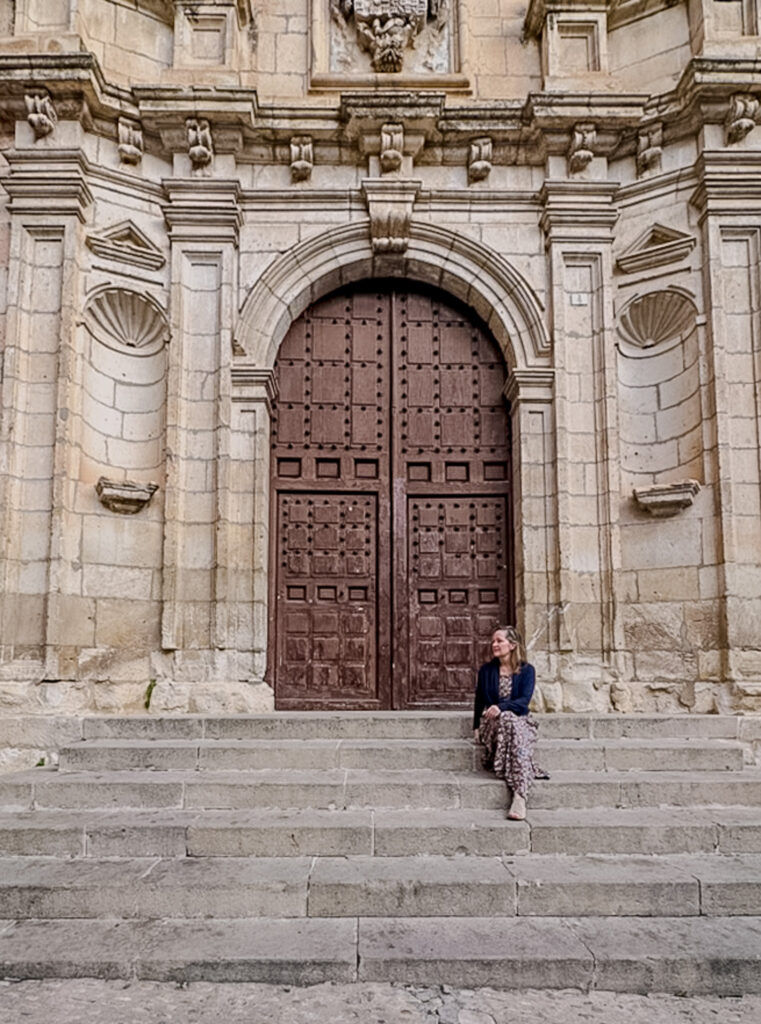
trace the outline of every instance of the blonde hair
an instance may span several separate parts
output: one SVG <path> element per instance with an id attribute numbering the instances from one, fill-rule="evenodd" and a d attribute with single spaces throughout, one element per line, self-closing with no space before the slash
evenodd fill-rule
<path id="1" fill-rule="evenodd" d="M 524 645 L 522 636 L 515 626 L 511 625 L 498 625 L 493 628 L 492 634 L 499 632 L 504 634 L 506 640 L 516 645 L 515 648 L 511 653 L 512 667 L 513 671 L 517 671 L 521 664 L 526 661 L 526 651 Z"/>

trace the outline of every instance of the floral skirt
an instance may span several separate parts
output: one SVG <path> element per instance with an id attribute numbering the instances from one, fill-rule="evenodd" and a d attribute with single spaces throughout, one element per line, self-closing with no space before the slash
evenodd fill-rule
<path id="1" fill-rule="evenodd" d="M 510 711 L 502 711 L 498 717 L 490 718 L 482 717 L 479 726 L 479 739 L 484 748 L 484 767 L 493 771 L 498 778 L 504 778 L 507 786 L 516 794 L 526 797 L 535 778 L 546 777 L 546 773 L 537 768 L 534 761 L 534 754 L 538 730 L 537 724 L 531 715 L 519 716 Z"/>

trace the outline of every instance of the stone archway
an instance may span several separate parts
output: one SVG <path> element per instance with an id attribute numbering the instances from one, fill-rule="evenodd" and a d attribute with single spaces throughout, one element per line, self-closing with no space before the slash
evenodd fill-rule
<path id="1" fill-rule="evenodd" d="M 270 439 L 272 404 L 276 399 L 273 368 L 281 344 L 291 325 L 312 303 L 340 287 L 362 280 L 389 279 L 431 285 L 459 300 L 476 313 L 498 345 L 508 369 L 506 389 L 512 426 L 512 458 L 514 487 L 513 528 L 515 539 L 515 618 L 528 634 L 547 619 L 557 602 L 557 569 L 555 492 L 553 456 L 553 373 L 550 360 L 550 345 L 541 304 L 524 279 L 502 257 L 474 241 L 434 225 L 413 222 L 409 247 L 404 255 L 385 256 L 373 253 L 367 221 L 323 233 L 300 244 L 274 261 L 253 286 L 241 310 L 234 337 L 236 355 L 232 371 L 234 429 L 249 433 L 253 443 L 253 583 L 254 661 L 263 675 L 270 643 L 271 608 Z M 537 473 L 537 459 L 545 468 Z"/>

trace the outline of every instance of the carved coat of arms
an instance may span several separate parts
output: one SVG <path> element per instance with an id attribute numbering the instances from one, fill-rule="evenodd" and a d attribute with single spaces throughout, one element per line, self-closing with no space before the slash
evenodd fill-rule
<path id="1" fill-rule="evenodd" d="M 373 70 L 377 72 L 398 72 L 402 70 L 405 50 L 414 46 L 415 39 L 426 27 L 430 19 L 442 26 L 446 19 L 447 0 L 331 0 L 333 15 L 347 23 L 353 18 L 356 28 L 358 44 L 370 55 Z"/>

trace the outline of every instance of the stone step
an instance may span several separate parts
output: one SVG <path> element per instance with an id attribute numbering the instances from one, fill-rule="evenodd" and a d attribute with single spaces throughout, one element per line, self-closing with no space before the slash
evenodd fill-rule
<path id="1" fill-rule="evenodd" d="M 661 992 L 727 995 L 761 992 L 761 919 L 752 916 L 724 918 L 496 918 L 451 917 L 443 928 L 441 918 L 273 918 L 196 920 L 176 918 L 168 921 L 80 920 L 38 920 L 0 922 L 0 974 L 4 979 L 90 977 L 177 981 L 259 981 L 275 984 L 313 984 L 322 982 L 379 981 L 426 985 L 445 984 L 460 987 L 603 989 L 638 993 Z"/>
<path id="2" fill-rule="evenodd" d="M 292 809 L 184 810 L 179 809 L 102 811 L 89 809 L 7 813 L 0 816 L 0 856 L 119 857 L 263 857 L 365 855 L 392 857 L 422 855 L 498 856 L 524 853 L 580 855 L 597 854 L 677 854 L 682 853 L 761 854 L 761 813 L 758 808 L 691 808 L 583 809 L 529 810 L 526 822 L 507 822 L 503 811 L 477 809 L 345 810 Z"/>
<path id="3" fill-rule="evenodd" d="M 238 917 L 487 916 L 659 916 L 666 905 L 670 916 L 702 916 L 761 915 L 761 855 L 656 857 L 566 857 L 530 855 L 506 858 L 421 856 L 390 858 L 366 856 L 307 858 L 156 858 L 64 860 L 52 857 L 0 858 L 0 919 L 115 917 L 129 919 Z"/>
<path id="4" fill-rule="evenodd" d="M 504 784 L 485 771 L 461 773 L 420 769 L 413 772 L 352 769 L 326 769 L 321 771 L 270 769 L 239 771 L 150 770 L 57 772 L 45 769 L 35 769 L 0 780 L 0 807 L 18 810 L 66 808 L 112 809 L 123 808 L 233 809 L 306 807 L 332 809 L 359 807 L 478 808 L 501 809 L 507 802 Z M 719 771 L 691 772 L 554 772 L 550 779 L 535 782 L 529 804 L 537 810 L 560 807 L 701 806 L 717 804 L 758 806 L 761 801 L 761 769 L 748 768 L 740 772 Z"/>
<path id="5" fill-rule="evenodd" d="M 294 712 L 259 715 L 208 716 L 198 715 L 91 716 L 82 720 L 81 733 L 83 739 L 315 739 L 381 738 L 398 739 L 469 738 L 472 734 L 472 718 L 467 710 L 446 712 L 406 711 L 402 712 Z M 590 739 L 636 738 L 641 739 L 672 738 L 737 739 L 747 742 L 761 738 L 761 718 L 757 716 L 713 715 L 644 715 L 543 713 L 537 716 L 542 736 L 549 738 Z"/>
<path id="6" fill-rule="evenodd" d="M 340 768 L 375 770 L 421 769 L 467 771 L 480 764 L 480 754 L 471 741 L 431 739 L 263 740 L 216 741 L 212 740 L 123 740 L 103 739 L 69 745 L 60 750 L 60 771 L 89 771 L 149 769 L 158 770 L 234 770 L 285 769 L 324 770 Z M 724 740 L 666 739 L 628 739 L 594 740 L 541 739 L 536 754 L 542 766 L 549 771 L 568 770 L 604 771 L 611 770 L 689 771 L 742 770 L 744 748 L 737 742 Z"/>

